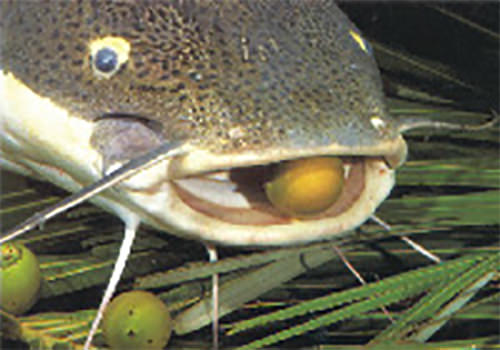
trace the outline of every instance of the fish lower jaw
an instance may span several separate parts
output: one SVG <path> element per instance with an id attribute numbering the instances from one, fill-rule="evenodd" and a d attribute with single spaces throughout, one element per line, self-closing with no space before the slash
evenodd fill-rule
<path id="1" fill-rule="evenodd" d="M 231 176 L 231 171 L 214 173 L 203 176 L 175 180 L 171 182 L 169 199 L 172 205 L 168 216 L 176 219 L 174 231 L 181 236 L 185 236 L 224 245 L 259 246 L 291 245 L 335 238 L 360 225 L 370 217 L 378 206 L 389 194 L 394 184 L 394 172 L 381 157 L 344 157 L 344 189 L 336 202 L 326 210 L 316 215 L 298 218 L 284 214 L 272 206 L 259 185 L 261 182 L 254 180 L 259 177 L 253 173 L 257 169 L 249 169 L 253 184 Z M 168 220 L 164 212 L 162 221 L 157 217 L 149 223 L 161 228 Z M 245 171 L 244 167 L 235 171 Z"/>

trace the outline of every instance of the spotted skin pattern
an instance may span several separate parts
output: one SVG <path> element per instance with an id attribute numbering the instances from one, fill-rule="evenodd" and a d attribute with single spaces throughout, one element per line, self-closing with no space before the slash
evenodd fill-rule
<path id="1" fill-rule="evenodd" d="M 378 70 L 365 41 L 361 46 L 358 31 L 332 1 L 321 0 L 279 1 L 153 1 L 124 2 L 80 1 L 45 1 L 3 2 L 3 12 L 8 13 L 1 29 L 5 42 L 2 64 L 6 71 L 11 71 L 36 92 L 51 99 L 82 118 L 96 120 L 108 115 L 135 116 L 163 140 L 187 140 L 213 152 L 229 154 L 250 150 L 266 150 L 277 146 L 294 148 L 313 147 L 335 143 L 349 146 L 372 145 L 398 137 L 384 104 Z M 107 79 L 96 77 L 89 49 L 90 42 L 109 36 L 121 37 L 130 44 L 130 52 L 127 60 L 113 76 Z M 374 128 L 369 119 L 374 116 L 383 116 L 385 123 L 383 132 Z"/>

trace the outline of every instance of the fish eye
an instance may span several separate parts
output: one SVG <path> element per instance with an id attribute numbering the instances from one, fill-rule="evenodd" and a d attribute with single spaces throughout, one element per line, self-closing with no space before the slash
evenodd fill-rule
<path id="1" fill-rule="evenodd" d="M 116 69 L 118 65 L 118 55 L 113 49 L 108 47 L 105 47 L 99 50 L 98 50 L 94 58 L 94 65 L 96 69 L 103 73 L 109 73 Z"/>
<path id="2" fill-rule="evenodd" d="M 128 40 L 122 37 L 114 36 L 105 36 L 92 40 L 89 44 L 89 51 L 90 65 L 95 75 L 99 78 L 109 79 L 120 70 L 121 67 L 128 61 L 131 49 L 131 46 Z"/>

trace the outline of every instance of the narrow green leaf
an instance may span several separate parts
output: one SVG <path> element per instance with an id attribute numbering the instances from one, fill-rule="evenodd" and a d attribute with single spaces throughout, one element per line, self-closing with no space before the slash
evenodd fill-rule
<path id="1" fill-rule="evenodd" d="M 449 281 L 445 280 L 440 282 L 436 287 L 405 313 L 403 317 L 398 320 L 398 322 L 392 324 L 371 341 L 372 344 L 377 343 L 402 339 L 411 331 L 415 328 L 415 324 L 435 315 L 444 304 L 448 302 L 465 287 L 467 287 L 488 275 L 497 269 L 500 259 L 500 254 L 492 254 L 484 260 L 480 262 L 456 278 Z"/>
<path id="2" fill-rule="evenodd" d="M 427 325 L 423 325 L 412 335 L 409 338 L 418 342 L 425 342 L 435 333 L 444 326 L 447 321 L 459 310 L 482 288 L 495 276 L 494 272 L 486 273 L 486 274 L 477 280 L 468 288 L 464 290 L 456 297 L 451 301 L 440 311 L 425 324 Z"/>
<path id="3" fill-rule="evenodd" d="M 82 310 L 77 312 L 65 313 L 46 313 L 23 317 L 19 318 L 22 335 L 22 340 L 29 344 L 31 349 L 37 349 L 58 350 L 62 349 L 75 350 L 82 350 L 84 341 L 96 312 L 95 310 Z M 96 343 L 102 344 L 102 340 L 97 339 Z"/>
<path id="4" fill-rule="evenodd" d="M 366 298 L 370 298 L 374 295 L 382 294 L 388 291 L 392 291 L 396 288 L 403 286 L 421 291 L 441 280 L 451 278 L 458 273 L 470 267 L 483 257 L 479 256 L 468 256 L 441 264 L 419 269 L 385 279 L 376 283 L 372 283 L 345 291 L 335 293 L 309 301 L 272 313 L 236 323 L 232 325 L 231 330 L 227 333 L 230 335 L 255 327 L 261 326 L 268 323 L 291 318 L 309 313 L 329 309 L 347 303 Z"/>

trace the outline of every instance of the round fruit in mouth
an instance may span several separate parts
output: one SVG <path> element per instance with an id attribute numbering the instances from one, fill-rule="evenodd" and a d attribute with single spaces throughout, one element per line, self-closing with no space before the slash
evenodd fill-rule
<path id="1" fill-rule="evenodd" d="M 326 210 L 336 202 L 342 192 L 344 181 L 344 170 L 341 158 L 331 157 L 315 157 L 294 160 L 281 163 L 277 167 L 276 172 L 271 181 L 267 182 L 264 186 L 267 197 L 274 207 L 285 214 L 294 217 L 300 217 L 316 215 Z"/>

